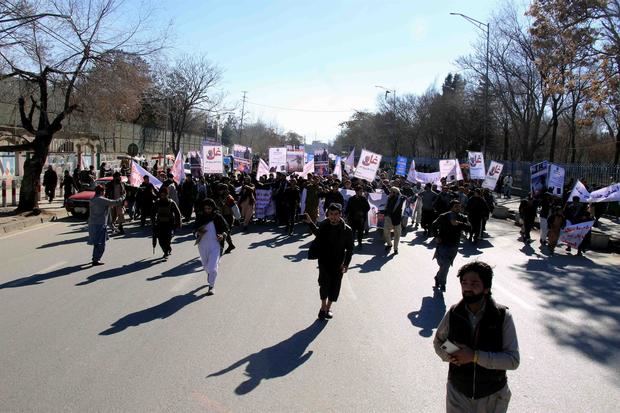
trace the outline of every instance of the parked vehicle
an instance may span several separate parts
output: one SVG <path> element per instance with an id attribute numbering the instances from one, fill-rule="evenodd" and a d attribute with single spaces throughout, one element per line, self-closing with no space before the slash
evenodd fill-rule
<path id="1" fill-rule="evenodd" d="M 87 217 L 89 214 L 89 202 L 95 196 L 94 187 L 92 187 L 81 191 L 69 197 L 65 204 L 65 209 L 72 215 L 82 217 Z M 95 180 L 95 185 L 102 185 L 104 186 L 113 179 L 111 176 L 109 177 L 105 177 Z M 121 181 L 127 185 L 129 179 L 125 176 L 121 176 Z"/>

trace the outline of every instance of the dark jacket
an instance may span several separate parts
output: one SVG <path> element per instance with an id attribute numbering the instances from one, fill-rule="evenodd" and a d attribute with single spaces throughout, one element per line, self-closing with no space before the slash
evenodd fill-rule
<path id="1" fill-rule="evenodd" d="M 353 233 L 351 229 L 343 220 L 337 225 L 332 225 L 327 218 L 316 226 L 312 223 L 309 224 L 311 230 L 316 237 L 316 240 L 319 244 L 319 254 L 318 263 L 320 268 L 325 268 L 328 270 L 334 270 L 338 268 L 342 265 L 348 266 L 352 258 L 354 245 L 353 240 Z"/>
<path id="2" fill-rule="evenodd" d="M 56 172 L 49 169 L 45 171 L 43 181 L 43 186 L 47 188 L 56 188 L 58 180 L 58 177 Z"/>
<path id="3" fill-rule="evenodd" d="M 338 203 L 342 206 L 344 206 L 344 198 L 342 194 L 338 191 L 336 192 L 330 191 L 326 193 L 325 192 L 324 205 L 324 210 L 327 211 L 328 207 L 333 203 Z"/>
<path id="4" fill-rule="evenodd" d="M 463 300 L 450 309 L 449 340 L 454 343 L 464 344 L 474 350 L 489 352 L 501 352 L 503 348 L 503 325 L 506 312 L 506 307 L 498 304 L 488 296 L 484 313 L 475 331 L 473 331 L 468 316 L 466 305 Z M 506 371 L 488 369 L 473 363 L 458 366 L 450 362 L 448 379 L 453 386 L 467 397 L 477 399 L 488 396 L 502 389 L 507 384 Z"/>
<path id="5" fill-rule="evenodd" d="M 402 217 L 403 204 L 407 198 L 401 195 L 395 196 L 389 196 L 386 204 L 385 215 L 386 216 L 390 217 L 393 225 L 399 225 L 401 221 Z"/>
<path id="6" fill-rule="evenodd" d="M 349 198 L 346 209 L 346 215 L 349 222 L 364 222 L 367 218 L 368 211 L 370 210 L 370 206 L 368 200 L 363 196 L 358 196 L 356 195 Z"/>
<path id="7" fill-rule="evenodd" d="M 479 220 L 483 218 L 488 218 L 490 211 L 487 203 L 482 197 L 478 196 L 473 196 L 468 201 L 466 209 L 470 220 Z"/>
<path id="8" fill-rule="evenodd" d="M 467 221 L 467 217 L 459 213 L 449 211 L 440 215 L 433 223 L 431 229 L 432 235 L 439 237 L 441 240 L 441 244 L 447 246 L 458 246 L 460 241 L 462 231 L 470 229 L 471 227 Z M 452 225 L 451 221 L 454 216 L 459 225 Z"/>

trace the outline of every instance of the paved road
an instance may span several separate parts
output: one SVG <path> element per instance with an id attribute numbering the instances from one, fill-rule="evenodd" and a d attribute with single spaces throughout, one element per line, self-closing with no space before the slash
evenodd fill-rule
<path id="1" fill-rule="evenodd" d="M 325 324 L 315 322 L 318 305 L 315 263 L 304 259 L 309 237 L 286 238 L 267 228 L 235 237 L 238 249 L 223 258 L 215 296 L 204 296 L 206 280 L 189 233 L 178 235 L 171 260 L 162 263 L 139 228 L 130 226 L 127 237 L 110 240 L 103 267 L 92 268 L 83 224 L 72 220 L 48 224 L 0 238 L 0 411 L 69 411 L 211 411 L 215 412 L 238 411 L 401 411 L 442 412 L 447 368 L 432 351 L 432 335 L 446 308 L 459 300 L 460 291 L 452 270 L 445 296 L 434 295 L 431 287 L 436 269 L 432 247 L 411 232 L 403 238 L 399 256 L 383 256 L 381 243 L 368 241 L 361 253 L 355 255 L 332 320 Z M 455 265 L 478 258 L 495 265 L 496 276 L 493 291 L 497 300 L 512 307 L 521 346 L 522 367 L 508 375 L 513 394 L 512 412 L 616 412 L 620 403 L 620 257 L 593 253 L 586 257 L 558 256 L 548 259 L 536 248 L 517 243 L 517 228 L 506 222 L 493 221 L 487 226 L 492 237 L 477 250 L 467 246 Z"/>

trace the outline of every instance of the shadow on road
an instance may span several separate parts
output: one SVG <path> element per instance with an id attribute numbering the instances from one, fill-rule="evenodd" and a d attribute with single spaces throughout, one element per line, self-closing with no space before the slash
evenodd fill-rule
<path id="1" fill-rule="evenodd" d="M 296 233 L 290 236 L 284 233 L 278 233 L 275 237 L 256 242 L 249 244 L 248 249 L 255 249 L 261 247 L 277 248 L 276 247 L 296 242 L 304 238 L 306 234 Z"/>
<path id="2" fill-rule="evenodd" d="M 112 323 L 110 328 L 98 334 L 101 335 L 111 335 L 121 332 L 130 327 L 133 327 L 153 321 L 157 319 L 164 319 L 171 316 L 186 306 L 195 302 L 205 297 L 206 293 L 198 295 L 196 293 L 205 288 L 206 284 L 185 294 L 173 297 L 166 301 L 153 307 L 148 308 L 134 313 L 129 314 Z"/>
<path id="3" fill-rule="evenodd" d="M 77 286 L 81 286 L 89 284 L 98 281 L 117 277 L 140 271 L 146 269 L 150 267 L 154 264 L 161 262 L 161 258 L 155 258 L 157 259 L 142 260 L 138 261 L 119 267 L 107 270 L 102 271 L 96 274 L 90 276 L 85 280 L 75 285 Z"/>
<path id="4" fill-rule="evenodd" d="M 84 269 L 90 268 L 93 266 L 90 264 L 83 264 L 74 266 L 65 267 L 43 274 L 37 274 L 10 281 L 0 285 L 0 289 L 20 287 L 25 286 L 42 284 L 45 281 L 55 278 L 68 275 L 75 273 Z"/>
<path id="5" fill-rule="evenodd" d="M 617 266 L 602 266 L 585 257 L 556 255 L 552 257 L 540 259 L 530 258 L 524 266 L 514 266 L 540 293 L 549 306 L 559 312 L 569 311 L 576 316 L 570 316 L 571 325 L 568 329 L 565 318 L 552 314 L 542 319 L 553 338 L 561 345 L 571 347 L 591 359 L 614 370 L 616 378 L 620 380 L 620 372 L 617 368 L 617 361 L 620 357 L 620 273 Z"/>
<path id="6" fill-rule="evenodd" d="M 423 337 L 431 337 L 434 329 L 438 326 L 446 311 L 446 307 L 443 294 L 440 290 L 436 289 L 432 296 L 423 297 L 420 310 L 409 313 L 408 317 L 413 326 L 420 328 L 419 335 Z"/>
<path id="7" fill-rule="evenodd" d="M 165 271 L 159 275 L 146 279 L 149 281 L 154 281 L 162 278 L 182 276 L 200 272 L 204 269 L 203 268 L 199 258 L 194 258 L 175 267 Z"/>
<path id="8" fill-rule="evenodd" d="M 80 243 L 86 244 L 87 240 L 88 240 L 88 236 L 83 236 L 85 237 L 71 239 L 67 240 L 63 240 L 46 244 L 41 245 L 36 248 L 39 249 L 52 248 L 54 247 L 61 246 L 69 244 Z"/>
<path id="9" fill-rule="evenodd" d="M 245 374 L 250 378 L 243 382 L 235 389 L 235 393 L 239 395 L 244 395 L 252 391 L 259 385 L 261 381 L 286 376 L 307 361 L 312 355 L 312 351 L 305 352 L 307 348 L 326 326 L 327 322 L 318 320 L 303 330 L 299 331 L 289 338 L 279 343 L 248 356 L 234 363 L 230 366 L 217 372 L 211 374 L 206 378 L 220 376 L 236 369 L 246 363 L 247 363 Z"/>

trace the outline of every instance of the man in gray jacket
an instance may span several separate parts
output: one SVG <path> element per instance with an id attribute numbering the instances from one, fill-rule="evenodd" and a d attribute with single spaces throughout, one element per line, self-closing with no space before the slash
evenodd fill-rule
<path id="1" fill-rule="evenodd" d="M 108 237 L 107 231 L 108 217 L 110 213 L 110 207 L 121 206 L 124 200 L 124 196 L 114 200 L 103 197 L 105 188 L 101 185 L 95 187 L 95 196 L 90 200 L 89 209 L 88 230 L 89 232 L 88 245 L 93 245 L 92 264 L 94 266 L 103 265 L 104 263 L 100 261 L 105 249 L 105 244 Z"/>
<path id="2" fill-rule="evenodd" d="M 460 280 L 462 292 L 462 300 L 448 311 L 439 325 L 433 342 L 435 351 L 442 360 L 449 363 L 446 405 L 446 412 L 451 413 L 503 413 L 507 411 L 511 393 L 507 383 L 506 371 L 518 369 L 520 361 L 519 348 L 515 326 L 508 308 L 496 302 L 492 297 L 491 293 L 493 270 L 488 264 L 478 261 L 474 261 L 462 266 L 457 275 Z"/>

